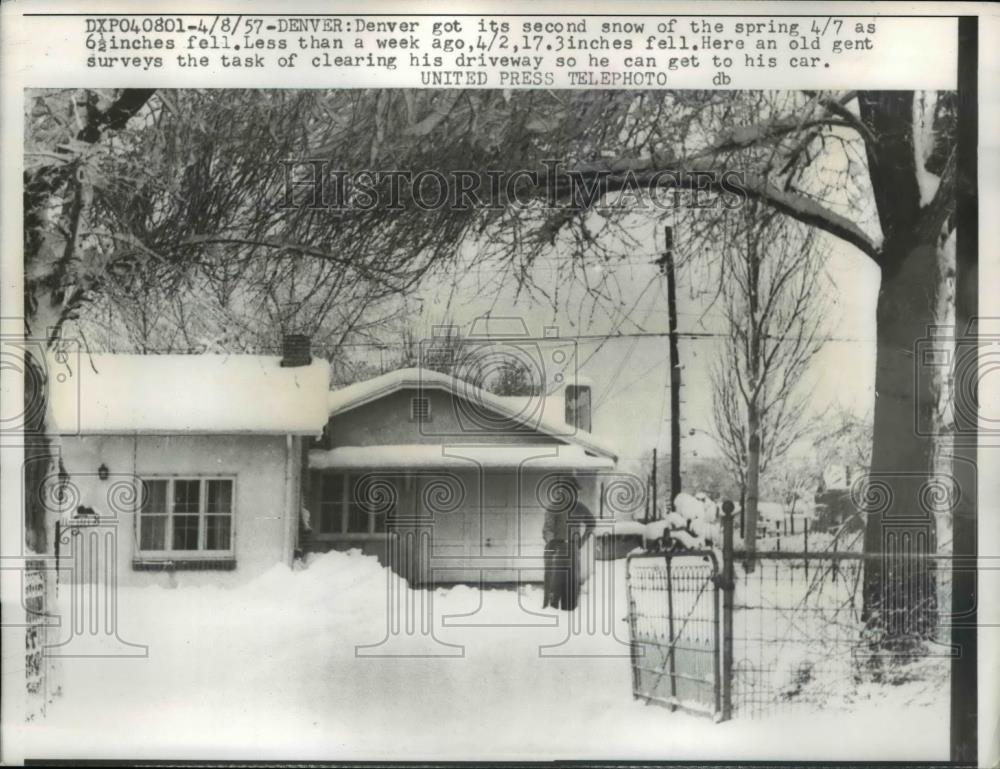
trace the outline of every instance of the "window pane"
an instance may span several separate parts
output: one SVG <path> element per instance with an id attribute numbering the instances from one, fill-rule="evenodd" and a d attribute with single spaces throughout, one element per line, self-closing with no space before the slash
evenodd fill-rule
<path id="1" fill-rule="evenodd" d="M 173 550 L 198 550 L 198 515 L 181 515 L 175 514 L 173 517 Z"/>
<path id="2" fill-rule="evenodd" d="M 230 549 L 230 535 L 231 517 L 228 515 L 210 515 L 206 517 L 206 550 L 226 550 Z"/>
<path id="3" fill-rule="evenodd" d="M 155 515 L 143 514 L 140 518 L 140 550 L 147 551 L 160 551 L 165 549 L 166 529 L 167 516 L 163 515 Z"/>
<path id="4" fill-rule="evenodd" d="M 344 483 L 344 476 L 340 474 L 325 474 L 323 477 L 321 499 L 325 502 L 341 502 L 343 499 Z"/>
<path id="5" fill-rule="evenodd" d="M 199 513 L 199 504 L 200 480 L 174 480 L 174 505 L 173 512 L 178 513 Z"/>
<path id="6" fill-rule="evenodd" d="M 319 532 L 324 534 L 337 533 L 341 532 L 342 523 L 341 516 L 343 507 L 341 504 L 321 503 L 320 511 Z"/>
<path id="7" fill-rule="evenodd" d="M 348 532 L 355 533 L 367 533 L 369 529 L 369 516 L 365 508 L 356 502 L 349 505 L 348 522 Z"/>
<path id="8" fill-rule="evenodd" d="M 231 480 L 208 480 L 206 490 L 206 513 L 230 513 L 232 510 L 232 490 L 233 485 Z"/>
<path id="9" fill-rule="evenodd" d="M 140 502 L 140 508 L 141 512 L 162 513 L 168 512 L 167 503 L 167 480 L 142 480 L 142 494 Z"/>

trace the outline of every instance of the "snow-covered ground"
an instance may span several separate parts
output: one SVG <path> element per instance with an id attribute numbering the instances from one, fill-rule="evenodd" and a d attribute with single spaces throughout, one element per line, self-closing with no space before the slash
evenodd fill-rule
<path id="1" fill-rule="evenodd" d="M 394 578 L 372 558 L 335 552 L 312 558 L 306 568 L 278 567 L 238 589 L 199 587 L 123 589 L 119 591 L 119 636 L 149 646 L 148 659 L 66 659 L 61 664 L 62 695 L 56 698 L 41 726 L 26 725 L 27 756 L 131 758 L 472 759 L 583 758 L 678 759 L 948 759 L 947 694 L 928 697 L 921 684 L 855 689 L 849 698 L 833 697 L 828 707 L 805 706 L 762 720 L 738 720 L 722 723 L 634 701 L 631 695 L 622 561 L 600 562 L 586 589 L 612 580 L 614 633 L 601 633 L 601 601 L 576 610 L 580 634 L 570 633 L 568 615 L 542 612 L 539 588 L 482 591 L 464 586 L 434 591 L 387 590 Z M 427 614 L 435 636 L 397 634 L 393 643 L 379 644 L 387 636 L 388 596 L 431 609 Z M 588 620 L 595 620 L 595 633 L 587 634 Z"/>

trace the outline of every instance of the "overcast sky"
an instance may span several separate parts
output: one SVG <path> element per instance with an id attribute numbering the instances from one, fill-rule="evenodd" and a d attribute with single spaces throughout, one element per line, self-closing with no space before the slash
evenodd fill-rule
<path id="1" fill-rule="evenodd" d="M 576 346 L 579 372 L 594 381 L 594 431 L 616 443 L 625 461 L 648 455 L 654 446 L 665 452 L 670 445 L 667 337 L 613 337 L 601 344 L 604 334 L 667 331 L 666 282 L 651 263 L 659 253 L 651 229 L 642 246 L 626 256 L 624 264 L 613 269 L 629 307 L 634 304 L 630 323 L 611 318 L 607 312 L 590 313 L 590 302 L 581 302 L 582 293 L 563 290 L 556 310 L 545 300 L 516 299 L 512 280 L 499 281 L 499 268 L 489 265 L 458 272 L 454 289 L 449 281 L 434 281 L 421 292 L 423 330 L 449 316 L 468 335 L 472 321 L 483 315 L 523 318 L 531 336 L 542 337 L 546 326 L 557 326 L 563 339 L 596 334 L 600 339 L 577 339 Z M 837 402 L 861 414 L 870 408 L 873 395 L 875 306 L 879 273 L 868 258 L 850 246 L 828 238 L 830 254 L 827 266 L 830 287 L 829 340 L 816 358 L 805 386 L 814 386 L 816 408 Z M 716 453 L 712 441 L 701 431 L 712 431 L 712 407 L 709 374 L 711 361 L 720 353 L 721 339 L 702 338 L 681 340 L 683 445 L 685 455 L 694 451 L 703 456 Z M 679 331 L 716 332 L 722 329 L 720 314 L 710 308 L 698 265 L 690 264 L 678 276 Z M 549 263 L 536 266 L 535 279 L 544 287 L 554 289 L 556 259 L 563 258 L 553 253 Z"/>

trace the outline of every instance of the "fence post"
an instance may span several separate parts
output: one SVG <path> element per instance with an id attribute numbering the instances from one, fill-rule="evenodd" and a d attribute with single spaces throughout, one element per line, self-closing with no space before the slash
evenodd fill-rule
<path id="1" fill-rule="evenodd" d="M 672 583 L 672 560 L 669 554 L 665 557 L 667 578 L 668 621 L 669 657 L 669 669 L 671 698 L 673 702 L 670 706 L 671 711 L 676 710 L 675 704 L 677 696 L 677 680 L 675 654 L 675 634 Z"/>
<path id="2" fill-rule="evenodd" d="M 734 505 L 727 499 L 722 505 L 723 517 L 722 580 L 721 585 L 723 592 L 722 627 L 722 670 L 721 693 L 721 720 L 729 720 L 732 716 L 733 650 L 734 563 L 733 529 L 734 519 L 733 513 Z"/>

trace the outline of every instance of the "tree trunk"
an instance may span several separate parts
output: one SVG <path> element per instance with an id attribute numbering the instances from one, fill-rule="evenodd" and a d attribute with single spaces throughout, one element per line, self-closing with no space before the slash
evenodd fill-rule
<path id="1" fill-rule="evenodd" d="M 24 358 L 24 448 L 23 479 L 25 514 L 25 545 L 30 553 L 48 553 L 46 506 L 43 493 L 43 486 L 51 465 L 52 453 L 49 440 L 45 433 L 46 393 L 45 365 L 36 359 L 30 350 L 26 348 Z"/>
<path id="2" fill-rule="evenodd" d="M 866 555 L 863 612 L 873 643 L 902 649 L 933 632 L 933 584 L 927 556 L 935 551 L 935 521 L 927 503 L 934 443 L 932 430 L 935 400 L 934 376 L 921 352 L 934 321 L 939 287 L 939 246 L 936 233 L 919 238 L 924 242 L 886 243 L 877 308 L 877 351 L 872 463 L 866 486 L 858 499 L 867 517 L 864 546 Z"/>
<path id="3" fill-rule="evenodd" d="M 750 403 L 748 410 L 748 453 L 746 491 L 746 510 L 744 540 L 746 550 L 748 557 L 747 565 L 749 570 L 753 568 L 753 557 L 756 550 L 756 539 L 758 516 L 759 481 L 760 469 L 760 420 L 756 403 Z"/>
<path id="4" fill-rule="evenodd" d="M 754 569 L 754 556 L 756 548 L 761 448 L 761 422 L 760 395 L 763 388 L 762 320 L 760 316 L 760 284 L 763 246 L 760 242 L 757 231 L 748 227 L 747 275 L 748 329 L 749 340 L 748 365 L 750 395 L 747 404 L 747 432 L 748 436 L 747 457 L 746 499 L 747 508 L 745 523 L 744 542 L 748 558 L 747 571 Z"/>

